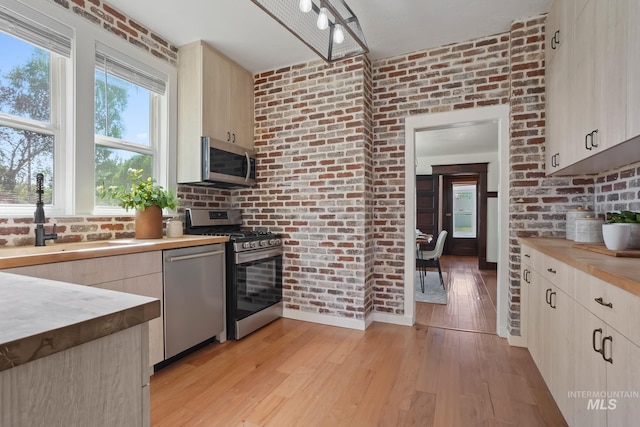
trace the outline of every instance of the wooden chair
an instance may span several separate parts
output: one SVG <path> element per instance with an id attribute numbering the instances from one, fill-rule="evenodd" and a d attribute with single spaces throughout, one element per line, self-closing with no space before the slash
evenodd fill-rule
<path id="1" fill-rule="evenodd" d="M 448 233 L 446 230 L 442 230 L 439 234 L 436 242 L 435 249 L 428 251 L 419 251 L 416 260 L 416 268 L 420 269 L 421 290 L 424 294 L 424 277 L 427 268 L 437 268 L 439 273 L 440 281 L 444 289 L 445 287 L 440 264 L 439 260 L 442 255 L 445 242 Z"/>

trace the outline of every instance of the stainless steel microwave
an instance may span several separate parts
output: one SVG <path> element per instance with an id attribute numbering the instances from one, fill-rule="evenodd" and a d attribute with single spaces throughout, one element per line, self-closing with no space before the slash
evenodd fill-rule
<path id="1" fill-rule="evenodd" d="M 209 137 L 201 137 L 202 149 L 202 174 L 203 182 L 200 184 L 213 186 L 221 188 L 236 188 L 249 187 L 254 185 L 256 181 L 256 156 L 254 151 L 235 144 L 215 140 Z"/>

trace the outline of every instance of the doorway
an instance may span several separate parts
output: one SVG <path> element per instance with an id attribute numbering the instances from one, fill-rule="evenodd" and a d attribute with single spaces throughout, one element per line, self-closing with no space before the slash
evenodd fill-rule
<path id="1" fill-rule="evenodd" d="M 416 135 L 423 131 L 466 127 L 470 125 L 488 123 L 495 125 L 498 146 L 497 155 L 496 188 L 488 191 L 489 199 L 487 210 L 490 216 L 497 218 L 496 224 L 488 228 L 487 233 L 494 237 L 496 242 L 488 242 L 487 247 L 492 247 L 495 252 L 498 265 L 497 276 L 497 323 L 496 328 L 499 335 L 503 337 L 508 336 L 508 255 L 509 251 L 508 224 L 506 217 L 508 213 L 508 193 L 509 189 L 508 176 L 509 142 L 509 108 L 506 104 L 498 106 L 477 108 L 407 117 L 405 121 L 405 219 L 405 259 L 404 274 L 405 280 L 404 319 L 409 324 L 415 323 L 415 258 L 416 254 L 415 239 L 416 217 Z M 418 171 L 419 174 L 431 174 L 430 171 L 425 173 Z M 457 150 L 463 154 L 466 150 Z"/>

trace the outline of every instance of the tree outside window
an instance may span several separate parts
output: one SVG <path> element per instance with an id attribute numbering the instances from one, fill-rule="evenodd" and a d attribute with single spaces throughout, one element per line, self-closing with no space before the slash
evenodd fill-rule
<path id="1" fill-rule="evenodd" d="M 35 177 L 37 173 L 44 173 L 47 178 L 44 197 L 44 203 L 51 204 L 53 192 L 55 130 L 51 118 L 51 71 L 52 53 L 0 32 L 0 45 L 4 46 L 0 51 L 0 204 L 22 205 L 35 203 Z"/>
<path id="2" fill-rule="evenodd" d="M 98 68 L 95 74 L 95 132 L 96 136 L 95 157 L 95 185 L 127 185 L 129 181 L 128 172 L 130 168 L 143 170 L 143 178 L 153 177 L 153 147 L 151 143 L 151 126 L 154 94 L 147 89 Z M 117 206 L 117 201 L 96 197 L 96 206 Z"/>

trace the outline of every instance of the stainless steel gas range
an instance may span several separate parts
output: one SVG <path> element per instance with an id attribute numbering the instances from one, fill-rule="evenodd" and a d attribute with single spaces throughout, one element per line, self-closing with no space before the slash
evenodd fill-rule
<path id="1" fill-rule="evenodd" d="M 187 208 L 185 214 L 185 233 L 195 235 L 221 235 L 228 236 L 230 240 L 226 246 L 226 303 L 227 337 L 231 339 L 239 339 L 282 316 L 283 309 L 282 296 L 282 239 L 280 235 L 264 231 L 245 231 L 241 229 L 242 223 L 241 211 L 236 209 L 218 210 L 195 208 Z"/>

